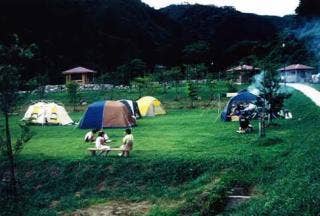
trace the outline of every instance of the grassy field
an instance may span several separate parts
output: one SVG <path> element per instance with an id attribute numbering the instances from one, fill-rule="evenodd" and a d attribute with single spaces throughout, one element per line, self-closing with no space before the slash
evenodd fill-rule
<path id="1" fill-rule="evenodd" d="M 294 120 L 277 120 L 275 125 L 267 128 L 267 138 L 259 139 L 257 132 L 257 122 L 253 122 L 256 129 L 252 134 L 241 135 L 236 133 L 238 123 L 222 123 L 216 110 L 206 109 L 168 109 L 168 115 L 140 119 L 133 131 L 135 139 L 134 150 L 130 158 L 120 158 L 114 153 L 107 157 L 101 156 L 91 157 L 86 150 L 91 145 L 83 142 L 83 137 L 86 131 L 70 126 L 31 126 L 34 136 L 17 158 L 17 162 L 21 200 L 17 205 L 6 203 L 1 196 L 1 215 L 13 215 L 19 211 L 26 215 L 45 215 L 70 214 L 76 210 L 86 208 L 99 203 L 108 203 L 114 205 L 121 203 L 132 204 L 146 202 L 144 213 L 151 215 L 316 215 L 320 212 L 319 178 L 320 174 L 319 163 L 319 130 L 320 110 L 308 99 L 300 93 L 294 93 L 285 105 L 293 112 Z M 247 189 L 253 198 L 238 207 L 226 209 L 228 191 L 240 186 Z M 111 146 L 119 146 L 124 131 L 120 129 L 106 129 L 113 142 Z M 22 116 L 16 116 L 11 119 L 14 132 L 18 134 L 17 123 Z M 79 120 L 82 113 L 71 113 L 73 120 Z M 0 168 L 5 166 L 5 161 L 1 160 Z"/>
<path id="2" fill-rule="evenodd" d="M 320 84 L 312 84 L 311 86 L 317 89 L 318 90 L 320 90 Z"/>

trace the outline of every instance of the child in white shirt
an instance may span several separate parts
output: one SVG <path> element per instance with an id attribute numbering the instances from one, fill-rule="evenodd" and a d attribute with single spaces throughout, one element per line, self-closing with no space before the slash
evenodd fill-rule
<path id="1" fill-rule="evenodd" d="M 105 135 L 103 131 L 99 131 L 98 133 L 98 137 L 96 138 L 95 145 L 97 149 L 102 150 L 109 150 L 111 149 L 110 146 L 105 145 L 105 140 L 104 135 Z"/>
<path id="2" fill-rule="evenodd" d="M 133 143 L 134 139 L 132 134 L 131 133 L 131 129 L 129 128 L 128 127 L 125 131 L 125 136 L 123 137 L 122 144 L 121 148 L 123 149 L 122 153 L 119 154 L 119 156 L 121 156 L 128 157 L 130 153 L 130 152 L 133 148 Z"/>

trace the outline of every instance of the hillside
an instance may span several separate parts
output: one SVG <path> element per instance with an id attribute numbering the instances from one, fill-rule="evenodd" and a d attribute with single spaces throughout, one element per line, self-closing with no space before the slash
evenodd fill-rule
<path id="1" fill-rule="evenodd" d="M 235 42 L 239 41 L 248 40 L 254 41 L 267 39 L 276 33 L 281 24 L 282 18 L 269 16 L 261 16 L 253 14 L 242 13 L 231 7 L 222 7 L 198 5 L 172 5 L 160 10 L 163 13 L 182 25 L 184 40 L 187 41 L 201 40 L 210 41 L 218 42 L 222 46 L 229 46 Z"/>
<path id="2" fill-rule="evenodd" d="M 211 55 L 215 62 L 218 63 L 218 68 L 223 69 L 232 65 L 237 64 L 240 58 L 251 54 L 250 50 L 259 43 L 263 43 L 271 39 L 282 30 L 282 28 L 288 18 L 284 18 L 272 16 L 261 16 L 253 14 L 242 13 L 231 7 L 222 7 L 198 5 L 172 5 L 165 8 L 161 9 L 162 13 L 168 16 L 177 22 L 182 26 L 182 38 L 185 44 L 191 43 L 193 41 L 201 40 L 210 42 L 212 51 Z M 232 57 L 235 51 L 235 47 L 244 50 L 239 56 Z"/>
<path id="3" fill-rule="evenodd" d="M 2 0 L 0 4 L 0 22 L 1 28 L 0 41 L 4 41 L 8 35 L 15 33 L 26 43 L 36 43 L 39 49 L 37 57 L 33 63 L 27 67 L 25 78 L 29 78 L 36 74 L 49 73 L 50 83 L 57 83 L 63 80 L 60 72 L 71 67 L 82 65 L 105 73 L 135 58 L 142 58 L 147 64 L 150 71 L 155 64 L 163 64 L 168 66 L 181 64 L 183 59 L 182 51 L 184 46 L 199 40 L 207 41 L 211 47 L 208 62 L 214 58 L 217 67 L 221 69 L 236 63 L 243 57 L 248 55 L 254 44 L 260 43 L 271 38 L 281 30 L 283 26 L 288 23 L 288 19 L 284 18 L 246 14 L 229 7 L 222 7 L 195 5 L 174 5 L 158 10 L 152 8 L 138 0 L 92 0 L 88 1 L 80 0 Z M 230 56 L 234 46 L 244 46 L 245 51 L 234 57 Z"/>
<path id="4" fill-rule="evenodd" d="M 16 33 L 27 42 L 32 42 L 37 44 L 39 48 L 39 60 L 32 69 L 42 73 L 48 70 L 54 82 L 58 77 L 57 72 L 81 64 L 101 71 L 105 71 L 134 58 L 140 58 L 144 59 L 151 64 L 155 62 L 169 61 L 173 49 L 170 46 L 174 43 L 176 48 L 178 45 L 175 41 L 178 37 L 179 26 L 162 14 L 137 0 L 96 0 L 92 1 L 72 0 L 54 0 L 50 1 L 42 0 L 32 0 L 28 1 L 20 0 L 5 0 L 0 2 L 0 13 L 1 35 L 0 39 L 4 39 L 9 34 Z"/>

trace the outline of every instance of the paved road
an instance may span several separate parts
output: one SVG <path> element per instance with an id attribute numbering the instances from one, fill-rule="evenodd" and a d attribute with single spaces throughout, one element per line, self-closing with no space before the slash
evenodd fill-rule
<path id="1" fill-rule="evenodd" d="M 301 92 L 312 100 L 316 105 L 320 107 L 320 92 L 317 90 L 309 86 L 304 84 L 294 83 L 287 83 L 287 86 L 291 87 Z"/>

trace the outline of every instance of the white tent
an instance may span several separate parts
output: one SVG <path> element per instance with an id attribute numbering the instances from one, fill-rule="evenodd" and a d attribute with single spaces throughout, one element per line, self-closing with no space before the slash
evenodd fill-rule
<path id="1" fill-rule="evenodd" d="M 49 103 L 43 102 L 39 102 L 30 106 L 29 107 L 22 120 L 31 121 L 32 123 L 39 124 L 54 124 L 65 125 L 72 124 L 73 122 L 71 118 L 69 116 L 64 107 L 51 102 Z"/>

